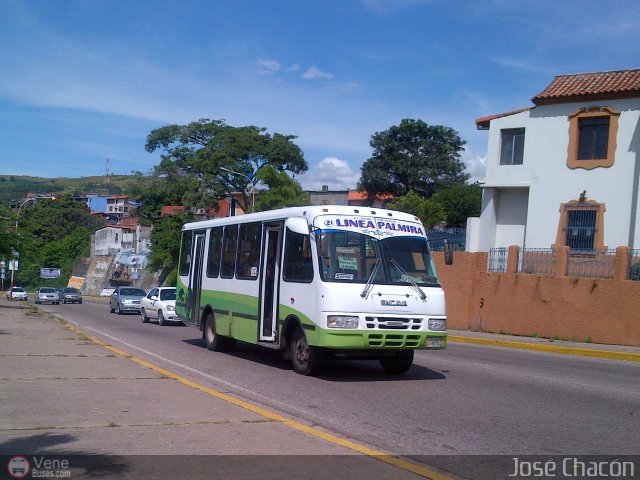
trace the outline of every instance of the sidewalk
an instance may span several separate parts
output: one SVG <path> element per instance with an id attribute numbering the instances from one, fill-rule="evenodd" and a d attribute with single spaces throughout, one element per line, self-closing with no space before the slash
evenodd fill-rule
<path id="1" fill-rule="evenodd" d="M 611 345 L 548 339 L 547 338 L 529 337 L 501 334 L 455 330 L 448 330 L 448 341 L 452 343 L 465 343 L 506 348 L 511 348 L 569 355 L 573 355 L 607 359 L 640 362 L 640 347 L 631 346 Z"/>

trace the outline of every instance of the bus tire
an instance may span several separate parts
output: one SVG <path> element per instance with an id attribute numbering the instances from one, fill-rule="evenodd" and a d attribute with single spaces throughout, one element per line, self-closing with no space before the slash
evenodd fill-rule
<path id="1" fill-rule="evenodd" d="M 206 348 L 212 351 L 220 352 L 225 351 L 228 347 L 230 338 L 225 337 L 220 335 L 215 332 L 215 322 L 213 314 L 209 313 L 206 318 L 205 323 L 203 334 Z"/>
<path id="2" fill-rule="evenodd" d="M 326 355 L 323 349 L 318 347 L 309 346 L 306 339 L 304 332 L 301 328 L 296 328 L 292 336 L 290 347 L 290 353 L 293 366 L 295 372 L 302 375 L 312 375 L 321 371 L 326 361 Z"/>
<path id="3" fill-rule="evenodd" d="M 414 350 L 401 350 L 396 352 L 391 356 L 379 358 L 382 367 L 387 373 L 394 374 L 402 374 L 408 371 L 412 365 L 414 357 Z"/>

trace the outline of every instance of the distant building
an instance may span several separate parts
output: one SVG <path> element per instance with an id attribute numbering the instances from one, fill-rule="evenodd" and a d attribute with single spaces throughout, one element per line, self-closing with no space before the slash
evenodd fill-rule
<path id="1" fill-rule="evenodd" d="M 184 210 L 184 206 L 178 205 L 166 205 L 161 208 L 161 212 L 160 216 L 165 217 L 172 216 L 179 212 L 183 212 Z"/>
<path id="2" fill-rule="evenodd" d="M 348 190 L 329 190 L 328 185 L 323 185 L 321 191 L 308 191 L 310 203 L 310 205 L 348 205 Z"/>
<path id="3" fill-rule="evenodd" d="M 111 225 L 98 229 L 92 236 L 92 256 L 101 255 L 114 255 L 120 252 L 130 251 L 139 254 L 144 254 L 150 252 L 150 235 L 153 227 L 136 224 L 134 225 Z"/>
<path id="4" fill-rule="evenodd" d="M 86 200 L 89 208 L 92 214 L 102 216 L 107 222 L 119 223 L 122 218 L 130 215 L 130 212 L 134 207 L 127 196 L 110 196 L 88 195 Z"/>

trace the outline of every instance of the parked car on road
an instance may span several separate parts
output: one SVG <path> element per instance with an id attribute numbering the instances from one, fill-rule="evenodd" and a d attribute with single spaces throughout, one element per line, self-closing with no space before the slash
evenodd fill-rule
<path id="1" fill-rule="evenodd" d="M 176 287 L 157 287 L 152 289 L 145 297 L 141 299 L 141 307 L 140 311 L 143 323 L 147 323 L 152 319 L 157 319 L 158 324 L 161 326 L 165 325 L 169 322 L 176 322 L 181 323 L 181 320 L 176 315 L 175 311 Z"/>
<path id="2" fill-rule="evenodd" d="M 27 301 L 27 296 L 28 298 L 27 292 L 21 287 L 17 287 L 13 286 L 15 287 L 10 288 L 8 292 L 7 293 L 7 299 L 12 300 L 20 300 Z"/>
<path id="3" fill-rule="evenodd" d="M 71 287 L 67 287 L 62 289 L 61 288 L 62 292 L 60 293 L 63 304 L 70 303 L 77 303 L 81 304 L 83 299 L 82 298 L 82 294 L 79 289 Z"/>
<path id="4" fill-rule="evenodd" d="M 110 298 L 109 305 L 110 313 L 114 313 L 121 314 L 130 312 L 139 313 L 140 311 L 141 298 L 145 296 L 146 294 L 145 290 L 141 288 L 120 286 L 115 289 Z"/>
<path id="5" fill-rule="evenodd" d="M 60 304 L 60 297 L 57 290 L 52 287 L 41 287 L 36 290 L 35 297 L 35 303 L 38 304 L 48 303 L 55 304 Z"/>

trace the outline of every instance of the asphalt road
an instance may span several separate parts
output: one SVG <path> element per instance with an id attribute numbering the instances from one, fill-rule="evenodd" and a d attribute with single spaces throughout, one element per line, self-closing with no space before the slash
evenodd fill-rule
<path id="1" fill-rule="evenodd" d="M 382 450 L 410 457 L 431 455 L 640 455 L 640 364 L 636 363 L 549 354 L 545 353 L 452 343 L 442 352 L 417 352 L 414 365 L 408 374 L 396 377 L 385 374 L 376 361 L 335 362 L 326 374 L 318 378 L 298 376 L 278 352 L 244 344 L 231 353 L 215 353 L 204 349 L 198 330 L 182 326 L 161 327 L 154 323 L 143 324 L 139 315 L 117 315 L 109 313 L 108 305 L 86 299 L 82 305 L 47 305 L 42 307 L 80 327 L 83 331 L 139 357 L 217 390 L 230 393 L 316 426 Z"/>

